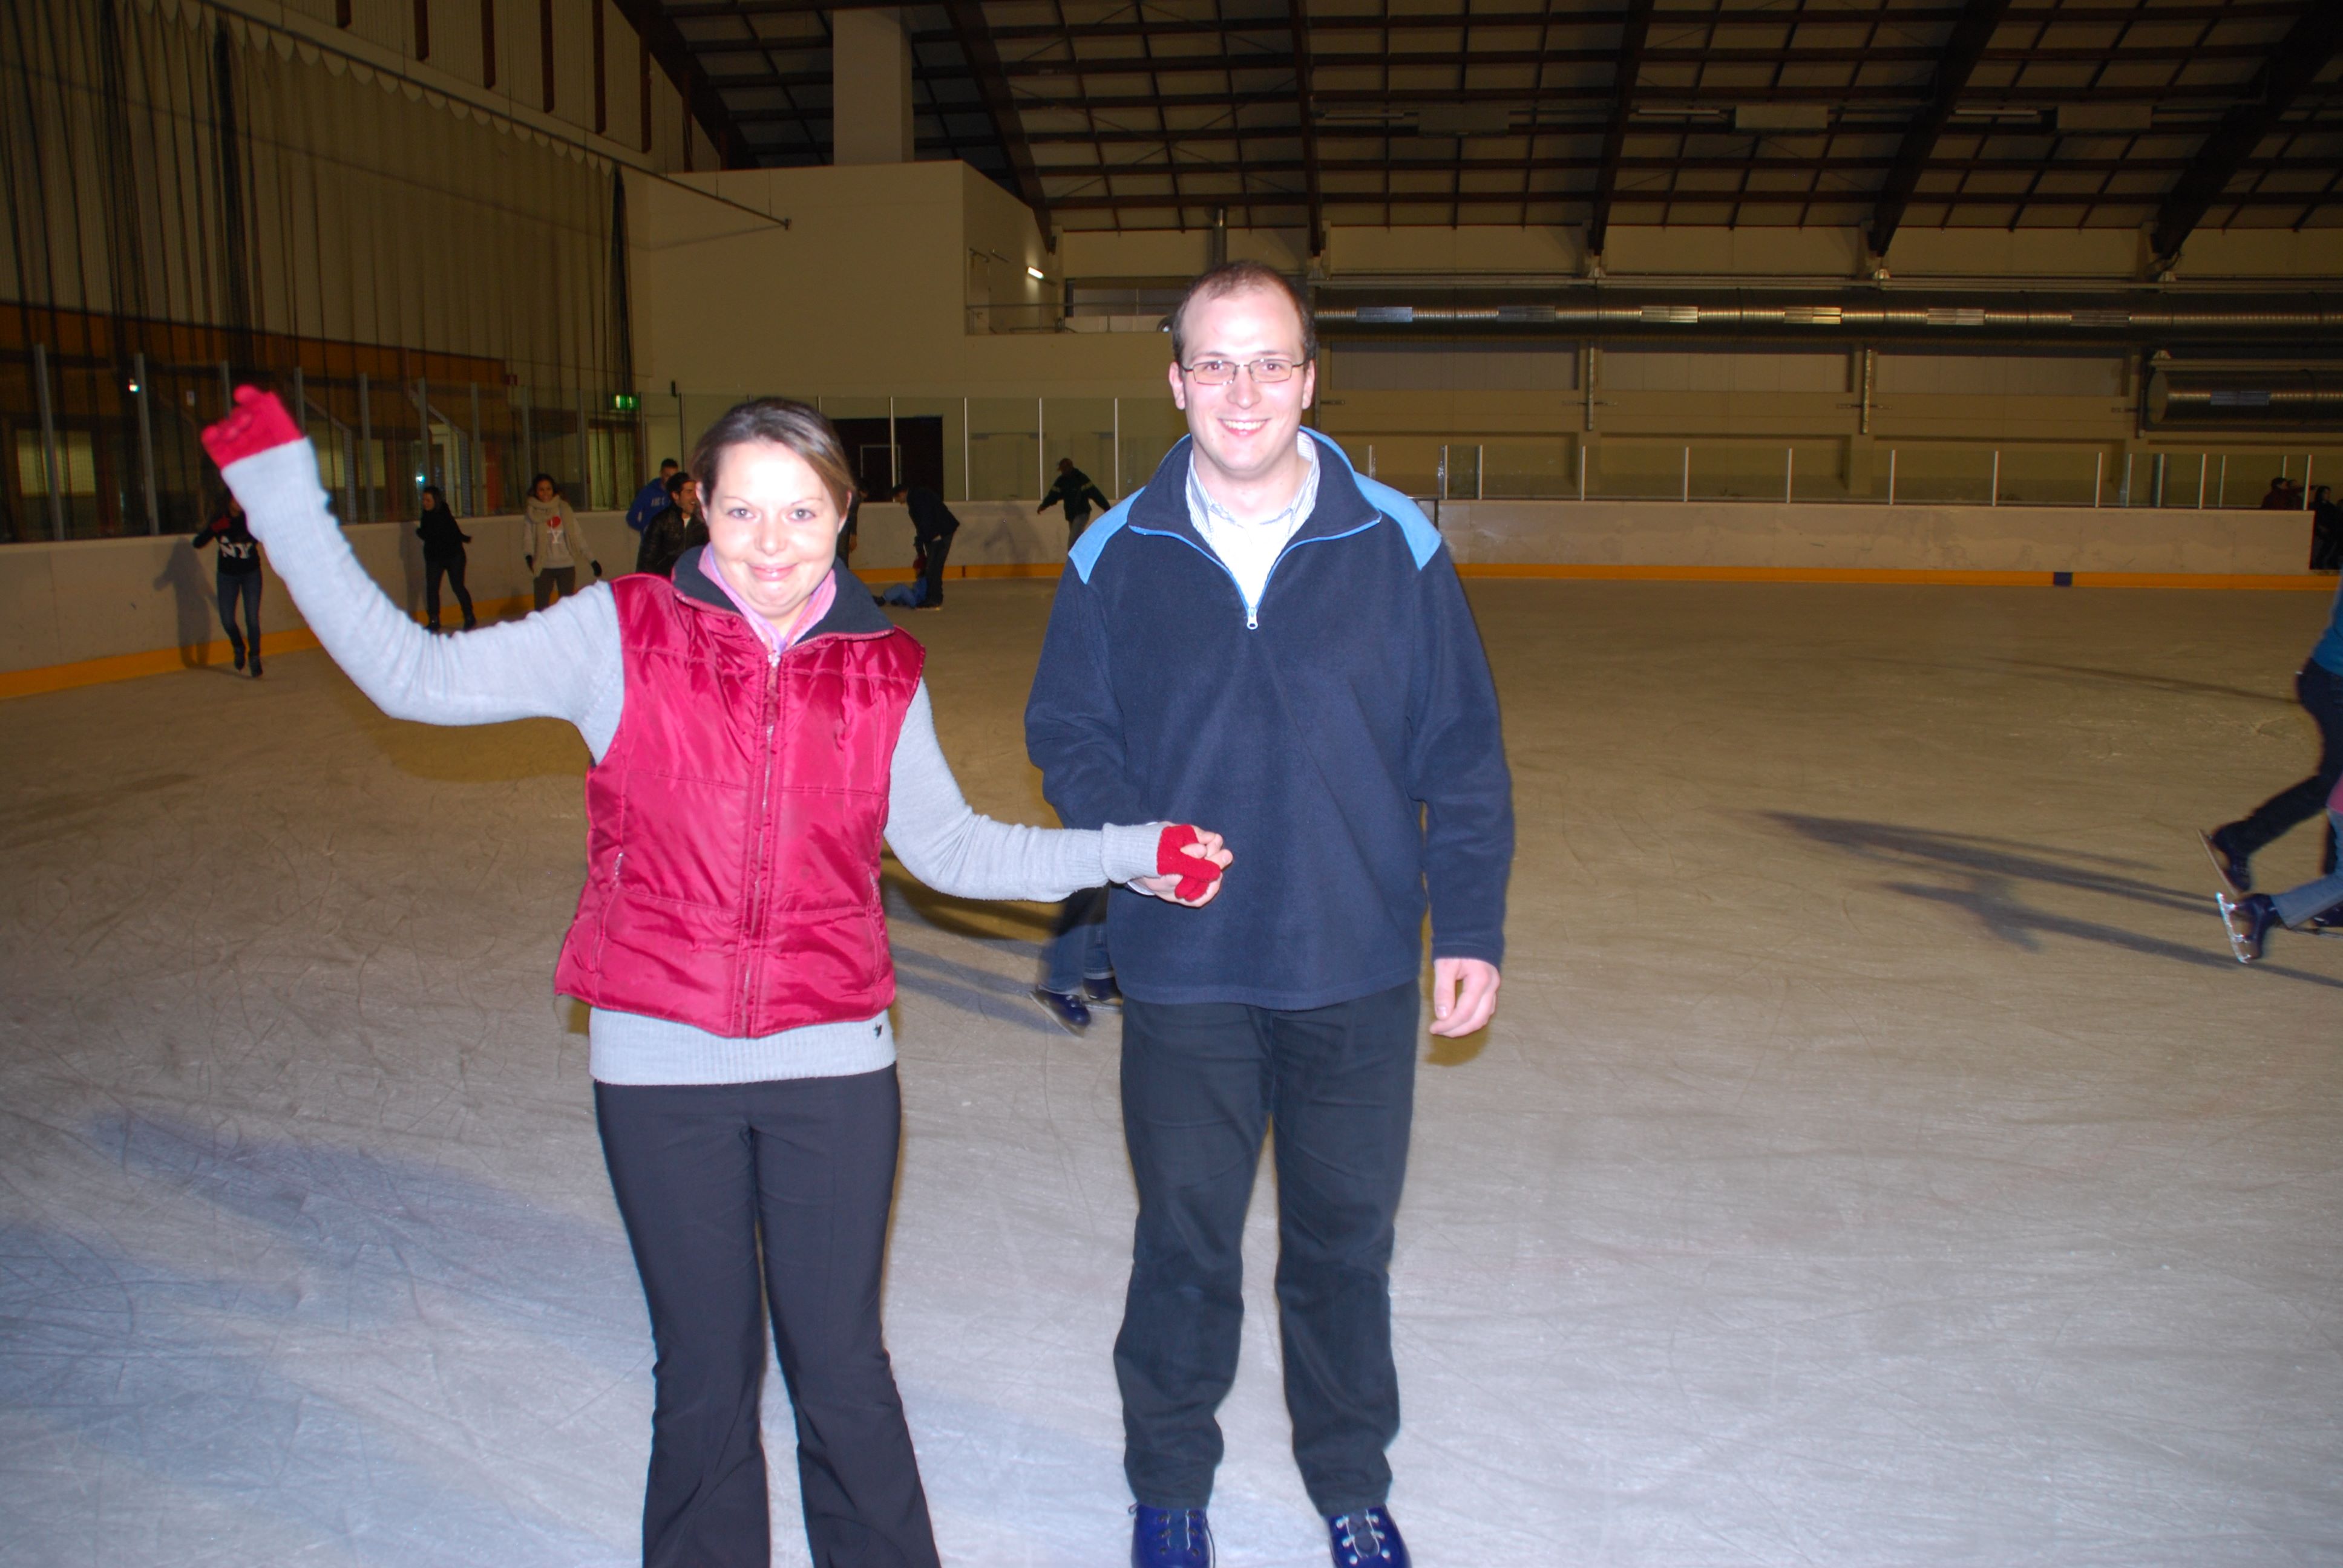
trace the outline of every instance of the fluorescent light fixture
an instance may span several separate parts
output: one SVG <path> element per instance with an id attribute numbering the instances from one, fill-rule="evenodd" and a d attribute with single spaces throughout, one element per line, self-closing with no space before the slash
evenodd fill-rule
<path id="1" fill-rule="evenodd" d="M 1036 281 L 1046 281 L 1045 274 L 1038 268 L 1029 266 L 1025 269 L 1029 277 Z"/>

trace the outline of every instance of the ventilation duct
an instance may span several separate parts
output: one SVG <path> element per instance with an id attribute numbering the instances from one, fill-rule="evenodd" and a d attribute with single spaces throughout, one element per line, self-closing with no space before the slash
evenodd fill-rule
<path id="1" fill-rule="evenodd" d="M 2150 424 L 2162 428 L 2225 428 L 2267 430 L 2343 427 L 2343 369 L 2296 367 L 2177 367 L 2157 368 L 2149 380 L 2147 407 Z"/>
<path id="2" fill-rule="evenodd" d="M 1549 331 L 1580 336 L 1678 337 L 1750 337 L 1798 340 L 1915 338 L 1941 343 L 2007 342 L 2087 344 L 2284 339 L 2288 348 L 2343 347 L 2343 295 L 2113 296 L 1861 290 L 1823 296 L 1748 290 L 1640 290 L 1614 285 L 1573 291 L 1562 299 L 1506 298 L 1493 291 L 1463 305 L 1453 297 L 1404 300 L 1384 288 L 1348 305 L 1322 289 L 1314 319 L 1331 336 L 1369 337 L 1414 333 L 1524 335 Z"/>

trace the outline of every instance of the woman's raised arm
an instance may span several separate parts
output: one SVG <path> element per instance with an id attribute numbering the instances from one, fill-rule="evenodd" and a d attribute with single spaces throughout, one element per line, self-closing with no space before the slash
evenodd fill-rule
<path id="1" fill-rule="evenodd" d="M 400 610 L 364 569 L 328 508 L 312 447 L 273 394 L 239 387 L 237 412 L 203 432 L 206 443 L 311 630 L 347 674 L 382 710 L 395 718 L 447 725 L 482 724 L 533 717 L 557 717 L 576 724 L 598 759 L 616 731 L 623 699 L 623 663 L 614 598 L 607 585 L 589 588 L 524 620 L 450 636 L 434 636 Z"/>

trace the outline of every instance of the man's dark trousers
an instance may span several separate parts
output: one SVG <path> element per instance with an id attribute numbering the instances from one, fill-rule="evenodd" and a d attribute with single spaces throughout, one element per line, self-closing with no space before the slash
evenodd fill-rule
<path id="1" fill-rule="evenodd" d="M 2253 855 L 2295 826 L 2315 817 L 2323 819 L 2328 797 L 2343 771 L 2343 678 L 2315 660 L 2307 661 L 2297 678 L 2298 699 L 2320 729 L 2321 754 L 2314 773 L 2264 802 L 2248 816 L 2220 829 L 2222 841 L 2240 854 Z M 2327 834 L 2321 869 L 2329 874 L 2337 869 L 2334 836 Z"/>
<path id="2" fill-rule="evenodd" d="M 930 608 L 940 606 L 943 596 L 942 582 L 944 567 L 951 544 L 952 535 L 946 534 L 915 541 L 916 547 L 924 553 L 926 562 L 924 607 Z"/>
<path id="3" fill-rule="evenodd" d="M 1125 1000 L 1121 1098 L 1141 1206 L 1124 1320 L 1114 1353 L 1126 1426 L 1126 1475 L 1138 1502 L 1176 1510 L 1207 1505 L 1223 1441 L 1214 1413 L 1233 1382 L 1241 1343 L 1242 1230 L 1265 1128 L 1272 1125 L 1280 1211 L 1279 1301 L 1286 1394 L 1296 1460 L 1315 1507 L 1331 1515 L 1385 1502 L 1392 1476 L 1384 1452 L 1400 1425 L 1397 1383 L 1391 1346 L 1388 1271 L 1411 1132 L 1420 994 L 1415 982 L 1321 1009 L 1286 1012 L 1233 1003 L 1161 1004 Z"/>

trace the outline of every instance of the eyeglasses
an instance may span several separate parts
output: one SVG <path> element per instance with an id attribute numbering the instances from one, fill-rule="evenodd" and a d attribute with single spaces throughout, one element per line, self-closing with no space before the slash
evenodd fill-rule
<path id="1" fill-rule="evenodd" d="M 1221 359 L 1203 359 L 1182 367 L 1184 373 L 1196 383 L 1206 386 L 1222 386 L 1232 383 L 1240 370 L 1247 371 L 1257 386 L 1282 383 L 1291 378 L 1300 367 L 1296 362 L 1281 357 L 1265 357 L 1247 363 Z"/>

